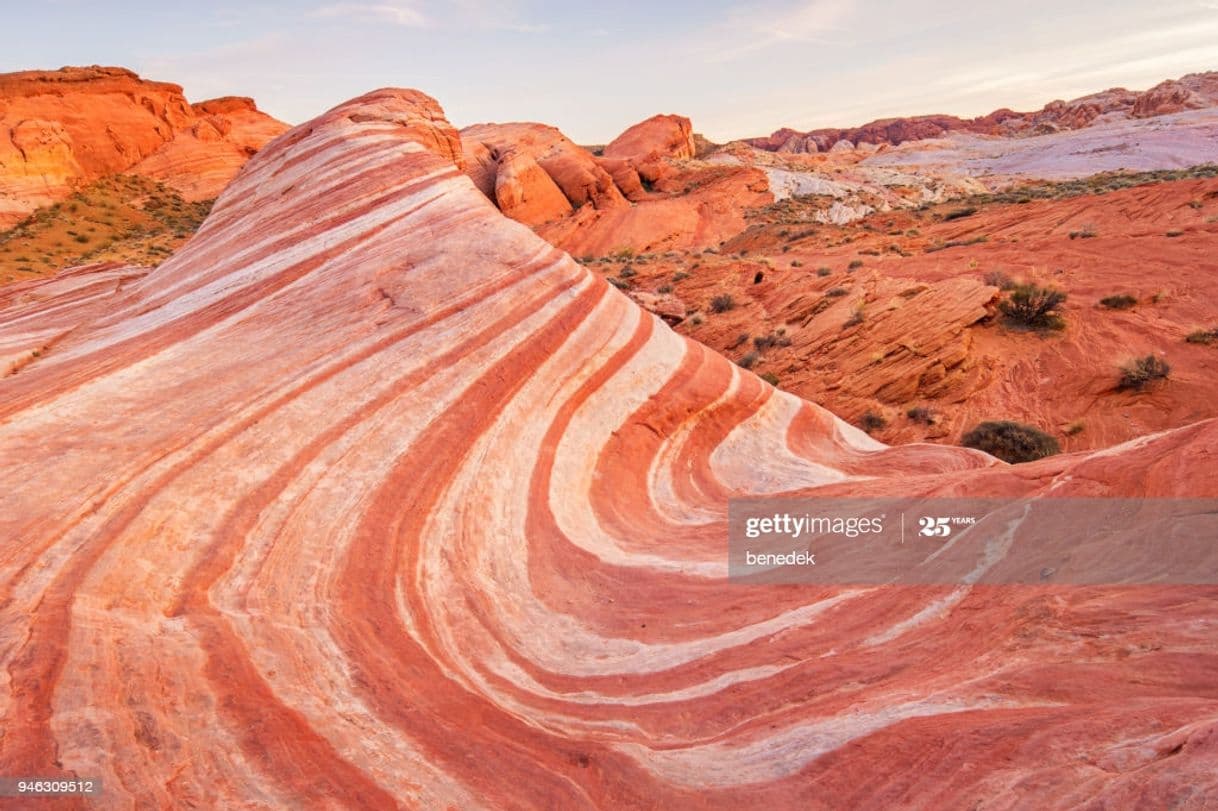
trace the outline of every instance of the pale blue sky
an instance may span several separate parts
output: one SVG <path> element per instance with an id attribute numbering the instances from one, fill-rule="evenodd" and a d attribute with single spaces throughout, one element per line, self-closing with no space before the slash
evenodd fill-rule
<path id="1" fill-rule="evenodd" d="M 654 1 L 590 5 L 544 0 L 395 0 L 287 2 L 98 2 L 94 0 L 0 2 L 0 71 L 82 64 L 124 65 L 150 78 L 181 83 L 192 101 L 225 94 L 252 95 L 264 110 L 295 124 L 349 97 L 380 86 L 416 87 L 436 97 L 457 126 L 483 121 L 535 120 L 557 125 L 578 142 L 603 143 L 632 122 L 661 111 L 690 115 L 696 129 L 716 140 L 767 134 L 776 128 L 856 125 L 876 117 L 938 112 L 975 116 L 1001 106 L 1023 109 L 1117 85 L 1140 89 L 1190 71 L 1218 69 L 1218 0 L 1071 0 L 878 2 L 874 0 L 701 0 L 697 3 Z"/>

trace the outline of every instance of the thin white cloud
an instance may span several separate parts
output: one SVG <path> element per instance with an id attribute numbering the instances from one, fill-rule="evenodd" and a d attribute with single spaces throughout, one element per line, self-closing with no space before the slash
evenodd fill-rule
<path id="1" fill-rule="evenodd" d="M 711 26 L 697 36 L 694 48 L 708 62 L 726 62 L 768 49 L 794 43 L 803 44 L 821 42 L 830 34 L 840 36 L 844 30 L 844 23 L 855 11 L 856 0 L 801 0 L 778 9 L 770 9 L 754 6 L 735 7 L 721 23 Z"/>
<path id="2" fill-rule="evenodd" d="M 309 17 L 348 18 L 363 22 L 383 22 L 406 27 L 424 27 L 428 25 L 428 20 L 414 4 L 406 2 L 350 3 L 343 2 L 320 7 L 310 12 Z"/>

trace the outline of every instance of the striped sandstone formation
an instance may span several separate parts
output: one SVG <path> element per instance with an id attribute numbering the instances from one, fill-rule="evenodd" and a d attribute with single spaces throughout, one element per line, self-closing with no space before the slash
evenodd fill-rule
<path id="1" fill-rule="evenodd" d="M 340 106 L 276 140 L 245 166 L 191 243 L 148 275 L 112 265 L 6 290 L 0 308 L 0 562 L 0 775 L 67 774 L 101 778 L 106 790 L 89 808 L 614 808 L 1070 807 L 1091 800 L 1109 807 L 1198 807 L 1218 789 L 1218 629 L 1214 588 L 750 587 L 725 581 L 725 499 L 746 494 L 1212 495 L 1218 425 L 1208 421 L 1089 456 L 1058 457 L 1014 470 L 976 451 L 921 445 L 887 449 L 814 405 L 781 392 L 667 326 L 493 206 L 463 171 L 462 144 L 434 101 L 415 91 L 381 90 Z"/>

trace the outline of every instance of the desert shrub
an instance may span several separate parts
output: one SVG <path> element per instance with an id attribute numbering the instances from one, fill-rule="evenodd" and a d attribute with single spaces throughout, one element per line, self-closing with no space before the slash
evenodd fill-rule
<path id="1" fill-rule="evenodd" d="M 797 259 L 791 261 L 791 267 L 803 267 L 803 262 Z"/>
<path id="2" fill-rule="evenodd" d="M 986 273 L 983 279 L 984 283 L 990 286 L 998 287 L 1000 290 L 1007 291 L 1012 290 L 1016 285 L 1016 281 L 1003 271 L 995 270 Z"/>
<path id="3" fill-rule="evenodd" d="M 825 277 L 830 276 L 831 272 L 830 268 L 822 266 L 818 268 L 816 272 L 819 277 Z"/>
<path id="4" fill-rule="evenodd" d="M 658 287 L 657 292 L 661 294 L 667 294 L 671 293 L 673 289 L 671 285 L 666 284 Z"/>
<path id="5" fill-rule="evenodd" d="M 739 366 L 745 369 L 751 369 L 760 359 L 760 355 L 754 351 L 750 351 L 750 352 L 741 357 L 737 362 Z"/>
<path id="6" fill-rule="evenodd" d="M 887 420 L 883 415 L 871 410 L 867 410 L 861 417 L 859 421 L 859 427 L 869 434 L 882 429 L 887 425 Z"/>
<path id="7" fill-rule="evenodd" d="M 859 300 L 853 308 L 851 316 L 843 323 L 843 328 L 847 328 L 853 326 L 863 323 L 865 319 L 865 302 Z"/>
<path id="8" fill-rule="evenodd" d="M 736 303 L 730 294 L 720 294 L 711 299 L 710 306 L 710 310 L 715 313 L 723 313 L 731 310 L 736 307 Z"/>
<path id="9" fill-rule="evenodd" d="M 1186 338 L 1187 343 L 1202 344 L 1207 345 L 1218 341 L 1218 327 L 1208 330 L 1196 330 L 1190 333 Z"/>
<path id="10" fill-rule="evenodd" d="M 739 347 L 748 342 L 750 335 L 747 333 L 740 333 L 734 343 L 728 348 L 734 349 Z"/>
<path id="11" fill-rule="evenodd" d="M 934 413 L 929 407 L 923 406 L 917 406 L 909 408 L 906 412 L 906 415 L 911 421 L 928 425 L 932 424 L 934 420 Z"/>
<path id="12" fill-rule="evenodd" d="M 830 298 L 842 297 L 848 294 L 848 292 L 845 288 L 839 287 L 835 287 L 827 290 L 824 295 Z"/>
<path id="13" fill-rule="evenodd" d="M 1069 232 L 1069 238 L 1073 240 L 1081 238 L 1086 239 L 1093 238 L 1096 236 L 1096 232 L 1093 226 L 1084 226 L 1082 229 Z"/>
<path id="14" fill-rule="evenodd" d="M 618 275 L 622 278 L 627 279 L 631 278 L 637 275 L 637 271 L 630 267 L 624 267 L 620 270 Z"/>
<path id="15" fill-rule="evenodd" d="M 1100 300 L 1100 304 L 1105 307 L 1110 309 L 1123 310 L 1132 308 L 1137 302 L 1136 297 L 1126 294 L 1118 294 L 1105 297 Z"/>
<path id="16" fill-rule="evenodd" d="M 678 271 L 672 275 L 672 282 L 679 282 L 689 278 L 690 274 L 684 271 Z"/>
<path id="17" fill-rule="evenodd" d="M 1056 439 L 1048 434 L 1034 427 L 1010 421 L 987 421 L 979 424 L 964 435 L 961 441 L 963 446 L 981 450 L 1012 464 L 1032 461 L 1059 453 L 1060 447 Z"/>
<path id="18" fill-rule="evenodd" d="M 620 261 L 629 261 L 633 259 L 635 254 L 633 249 L 629 247 L 623 247 L 611 253 L 611 257 Z"/>
<path id="19" fill-rule="evenodd" d="M 855 270 L 859 268 L 863 267 L 863 260 L 859 259 L 856 259 L 851 261 L 848 265 L 848 270 Z"/>
<path id="20" fill-rule="evenodd" d="M 1183 235 L 1183 230 L 1174 229 L 1166 232 L 1166 236 L 1170 238 L 1178 237 Z"/>
<path id="21" fill-rule="evenodd" d="M 1062 291 L 1051 288 L 1043 288 L 1033 284 L 1018 284 L 1011 291 L 1009 297 L 999 302 L 999 309 L 1009 320 L 1021 326 L 1036 329 L 1059 329 L 1063 324 L 1057 310 L 1068 296 Z"/>
<path id="22" fill-rule="evenodd" d="M 954 220 L 970 216 L 977 212 L 977 208 L 970 206 L 950 211 L 945 214 L 943 218 L 944 222 Z"/>
<path id="23" fill-rule="evenodd" d="M 779 383 L 779 379 L 777 375 L 772 372 L 766 372 L 760 375 L 761 378 L 771 385 L 777 387 Z"/>
<path id="24" fill-rule="evenodd" d="M 754 347 L 760 352 L 775 346 L 783 347 L 791 345 L 791 339 L 785 335 L 785 331 L 782 330 L 762 336 L 757 336 L 753 338 Z"/>
<path id="25" fill-rule="evenodd" d="M 1163 359 L 1151 354 L 1131 360 L 1121 368 L 1121 375 L 1119 383 L 1119 388 L 1139 390 L 1156 381 L 1166 379 L 1170 374 L 1171 366 Z"/>
<path id="26" fill-rule="evenodd" d="M 631 286 L 629 281 L 617 278 L 608 278 L 607 281 L 616 288 L 623 290 L 628 290 Z"/>

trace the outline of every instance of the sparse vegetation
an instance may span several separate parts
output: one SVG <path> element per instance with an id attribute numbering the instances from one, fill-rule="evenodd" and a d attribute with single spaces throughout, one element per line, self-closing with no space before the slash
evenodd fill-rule
<path id="1" fill-rule="evenodd" d="M 987 285 L 996 287 L 1003 291 L 1011 291 L 1016 285 L 1016 281 L 1003 271 L 996 270 L 986 273 L 983 279 Z"/>
<path id="2" fill-rule="evenodd" d="M 750 351 L 739 359 L 737 362 L 739 366 L 745 369 L 751 369 L 760 359 L 760 355 L 754 351 Z"/>
<path id="3" fill-rule="evenodd" d="M 1060 453 L 1060 445 L 1054 437 L 1034 427 L 1010 421 L 987 421 L 979 424 L 964 435 L 960 441 L 963 446 L 981 450 L 1011 464 L 1025 463 Z"/>
<path id="4" fill-rule="evenodd" d="M 855 259 L 850 262 L 847 269 L 851 271 L 855 270 L 859 268 L 863 267 L 863 260 L 859 259 Z"/>
<path id="5" fill-rule="evenodd" d="M 923 406 L 915 406 L 907 409 L 906 414 L 907 418 L 914 422 L 929 425 L 933 424 L 934 420 L 934 412 L 929 407 Z"/>
<path id="6" fill-rule="evenodd" d="M 690 277 L 690 273 L 683 271 L 678 271 L 673 274 L 672 279 L 674 283 L 682 281 Z"/>
<path id="7" fill-rule="evenodd" d="M 1089 239 L 1097 236 L 1094 226 L 1085 226 L 1079 230 L 1069 232 L 1069 237 L 1071 240 L 1080 239 Z"/>
<path id="8" fill-rule="evenodd" d="M 762 379 L 771 385 L 777 387 L 779 384 L 779 379 L 777 375 L 772 372 L 766 372 L 760 375 L 761 379 Z"/>
<path id="9" fill-rule="evenodd" d="M 670 284 L 663 284 L 656 289 L 659 294 L 668 294 L 672 292 L 673 288 Z"/>
<path id="10" fill-rule="evenodd" d="M 730 311 L 736 307 L 736 303 L 733 297 L 729 294 L 720 294 L 711 299 L 709 307 L 712 312 L 718 314 Z"/>
<path id="11" fill-rule="evenodd" d="M 1201 329 L 1192 332 L 1185 338 L 1188 343 L 1208 345 L 1213 343 L 1218 342 L 1218 327 L 1207 330 Z"/>
<path id="12" fill-rule="evenodd" d="M 785 347 L 791 345 L 791 339 L 785 334 L 785 330 L 781 329 L 764 336 L 757 336 L 753 338 L 754 347 L 759 351 L 764 351 L 772 347 Z"/>
<path id="13" fill-rule="evenodd" d="M 1182 230 L 1174 229 L 1166 232 L 1165 236 L 1172 238 L 1182 236 L 1184 232 Z"/>
<path id="14" fill-rule="evenodd" d="M 999 302 L 999 309 L 1010 322 L 1021 327 L 1040 330 L 1059 329 L 1064 325 L 1058 310 L 1067 298 L 1066 292 L 1029 283 L 1015 285 L 1008 297 Z"/>
<path id="15" fill-rule="evenodd" d="M 1016 187 L 1002 192 L 978 194 L 965 198 L 960 202 L 978 206 L 995 203 L 1024 203 L 1040 199 L 1063 199 L 1089 194 L 1101 194 L 1133 187 L 1168 181 L 1211 178 L 1218 177 L 1218 164 L 1200 164 L 1186 169 L 1133 172 L 1119 171 L 1098 173 L 1087 177 L 1064 181 L 1048 181 Z"/>
<path id="16" fill-rule="evenodd" d="M 988 241 L 988 236 L 984 235 L 977 236 L 963 240 L 953 240 L 941 243 L 930 245 L 924 248 L 924 253 L 932 253 L 952 248 L 963 247 L 984 243 Z"/>
<path id="17" fill-rule="evenodd" d="M 38 209 L 12 228 L 0 232 L 0 281 L 13 281 L 12 272 L 34 275 L 50 274 L 66 267 L 107 260 L 154 266 L 169 255 L 196 230 L 210 211 L 211 201 L 188 203 L 175 191 L 146 177 L 131 175 L 112 175 L 75 190 L 65 201 Z"/>
<path id="18" fill-rule="evenodd" d="M 822 266 L 818 268 L 816 272 L 819 277 L 825 277 L 830 276 L 831 272 L 830 268 Z"/>
<path id="19" fill-rule="evenodd" d="M 945 213 L 942 220 L 946 222 L 970 216 L 976 213 L 978 209 L 973 206 L 962 207 Z"/>
<path id="20" fill-rule="evenodd" d="M 1118 294 L 1105 297 L 1100 300 L 1100 304 L 1109 309 L 1123 310 L 1131 308 L 1136 305 L 1137 301 L 1136 297 L 1128 294 Z"/>
<path id="21" fill-rule="evenodd" d="M 858 424 L 861 429 L 870 434 L 880 430 L 887 426 L 888 422 L 886 418 L 881 414 L 873 410 L 868 410 L 861 416 Z"/>
<path id="22" fill-rule="evenodd" d="M 1170 365 L 1163 359 L 1151 354 L 1131 360 L 1121 367 L 1121 374 L 1118 387 L 1122 389 L 1142 390 L 1152 383 L 1169 377 L 1171 370 Z"/>

